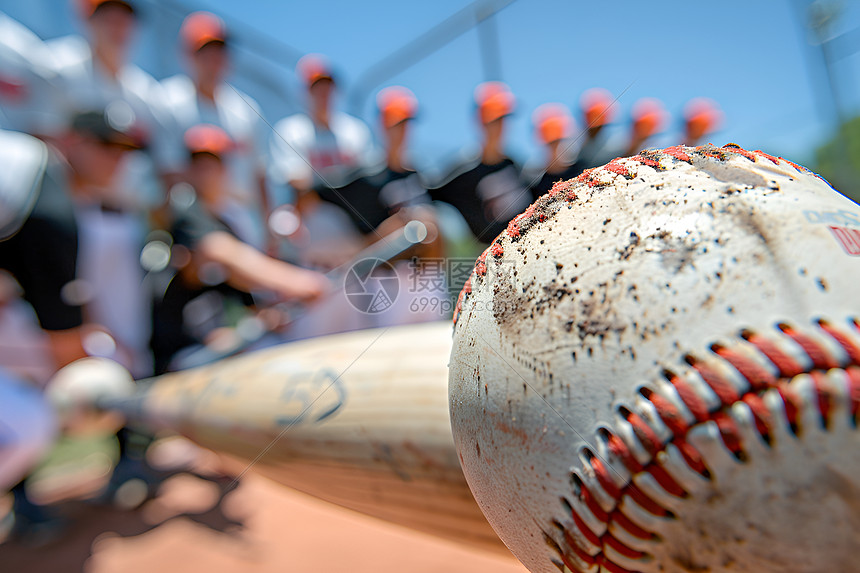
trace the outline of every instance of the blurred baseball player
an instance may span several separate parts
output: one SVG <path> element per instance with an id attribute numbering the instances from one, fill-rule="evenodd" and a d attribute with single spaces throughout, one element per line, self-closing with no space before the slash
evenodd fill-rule
<path id="1" fill-rule="evenodd" d="M 435 214 L 429 204 L 430 199 L 421 176 L 412 167 L 407 153 L 407 145 L 412 123 L 418 111 L 418 101 L 410 90 L 401 86 L 391 86 L 380 91 L 376 98 L 386 163 L 373 169 L 365 169 L 346 185 L 332 188 L 317 187 L 320 197 L 342 207 L 350 216 L 358 230 L 364 234 L 367 242 L 375 242 L 414 219 L 420 220 L 433 236 L 401 255 L 394 264 L 394 271 L 399 277 L 400 287 L 397 299 L 383 312 L 366 316 L 368 327 L 413 323 L 440 318 L 441 301 L 447 298 L 443 273 L 430 269 L 436 268 L 443 255 L 441 238 L 438 233 Z"/>
<path id="2" fill-rule="evenodd" d="M 700 144 L 705 136 L 718 129 L 721 123 L 723 115 L 716 102 L 707 98 L 695 98 L 686 103 L 683 111 L 684 125 L 684 139 L 683 144 L 693 146 Z"/>
<path id="3" fill-rule="evenodd" d="M 550 103 L 539 106 L 533 113 L 532 120 L 537 137 L 546 147 L 546 161 L 542 169 L 537 172 L 533 171 L 524 173 L 524 181 L 528 184 L 532 199 L 536 199 L 550 190 L 555 182 L 569 179 L 575 176 L 577 168 L 571 161 L 570 139 L 574 131 L 575 122 L 568 109 L 563 104 L 555 103 Z"/>
<path id="4" fill-rule="evenodd" d="M 114 285 L 94 293 L 87 308 L 95 320 L 108 326 L 119 342 L 133 354 L 125 364 L 137 377 L 149 374 L 152 362 L 148 347 L 150 321 L 149 298 L 142 286 L 144 274 L 138 259 L 148 228 L 147 211 L 164 202 L 164 190 L 175 182 L 182 165 L 181 147 L 171 138 L 173 118 L 164 106 L 164 94 L 160 84 L 140 68 L 128 61 L 129 51 L 138 16 L 132 3 L 123 0 L 76 0 L 78 11 L 85 25 L 87 37 L 69 36 L 46 42 L 52 53 L 56 74 L 56 86 L 63 116 L 70 119 L 83 112 L 108 109 L 112 121 L 122 124 L 134 123 L 147 132 L 148 145 L 146 151 L 126 154 L 112 181 L 101 186 L 98 194 L 75 198 L 80 236 L 80 278 L 95 286 Z"/>
<path id="5" fill-rule="evenodd" d="M 579 102 L 584 124 L 583 138 L 576 155 L 574 171 L 577 175 L 586 169 L 601 165 L 618 155 L 609 147 L 606 127 L 611 123 L 615 115 L 615 103 L 610 92 L 602 88 L 592 88 L 583 93 Z"/>
<path id="6" fill-rule="evenodd" d="M 430 190 L 432 199 L 446 202 L 458 209 L 476 238 L 482 243 L 488 243 L 504 230 L 510 220 L 529 205 L 531 197 L 520 181 L 520 169 L 506 153 L 504 149 L 505 120 L 514 111 L 515 98 L 506 85 L 500 82 L 485 82 L 477 87 L 474 94 L 477 117 L 479 121 L 483 139 L 480 157 L 463 162 L 450 172 L 443 183 Z"/>
<path id="7" fill-rule="evenodd" d="M 662 129 L 666 121 L 666 113 L 660 101 L 652 98 L 642 98 L 634 104 L 631 115 L 632 122 L 629 142 L 623 154 L 624 157 L 635 155 L 644 148 L 647 141 Z"/>
<path id="8" fill-rule="evenodd" d="M 265 248 L 264 228 L 269 211 L 269 202 L 266 184 L 266 148 L 269 131 L 256 101 L 226 82 L 230 61 L 230 39 L 224 23 L 217 15 L 206 12 L 194 12 L 185 19 L 180 30 L 181 48 L 191 75 L 178 74 L 162 81 L 168 107 L 176 119 L 177 137 L 182 138 L 185 132 L 193 126 L 204 123 L 218 126 L 226 132 L 234 143 L 232 151 L 225 159 L 231 183 L 229 187 L 231 212 L 236 230 L 243 240 L 261 249 Z"/>
<path id="9" fill-rule="evenodd" d="M 177 353 L 192 346 L 212 343 L 216 336 L 225 334 L 255 301 L 249 293 L 263 291 L 282 301 L 310 302 L 322 296 L 328 288 L 328 282 L 322 274 L 296 267 L 267 255 L 241 240 L 228 221 L 222 219 L 223 204 L 230 199 L 229 186 L 233 180 L 229 177 L 227 164 L 230 155 L 235 152 L 236 144 L 220 127 L 209 124 L 199 124 L 189 129 L 183 137 L 189 159 L 187 179 L 194 188 L 185 191 L 185 196 L 171 198 L 174 209 L 172 230 L 174 274 L 163 293 L 156 300 L 154 310 L 153 346 L 158 374 L 166 371 Z"/>
<path id="10" fill-rule="evenodd" d="M 8 129 L 42 136 L 56 132 L 59 128 L 59 116 L 57 112 L 57 95 L 52 85 L 54 73 L 51 67 L 51 54 L 41 39 L 23 25 L 0 12 L 0 129 Z"/>
<path id="11" fill-rule="evenodd" d="M 40 357 L 50 372 L 75 360 L 92 354 L 106 356 L 128 363 L 129 354 L 116 337 L 84 311 L 97 287 L 81 278 L 79 247 L 81 238 L 80 223 L 74 205 L 75 199 L 85 197 L 111 182 L 125 154 L 143 145 L 133 127 L 111 120 L 107 112 L 87 112 L 73 117 L 70 132 L 57 139 L 58 147 L 49 149 L 37 140 L 20 133 L 3 132 L 0 160 L 7 159 L 0 171 L 0 194 L 7 199 L 12 196 L 7 190 L 29 189 L 27 200 L 5 201 L 4 208 L 14 204 L 17 209 L 6 211 L 22 213 L 16 222 L 5 221 L 4 241 L 0 242 L 0 268 L 10 273 L 21 287 L 23 297 L 31 306 L 47 341 L 46 352 Z M 29 500 L 23 486 L 14 487 L 16 531 L 31 534 L 56 526 L 54 516 Z M 46 434 L 34 410 L 31 429 L 34 439 Z M 13 444 L 24 439 L 15 437 L 17 431 L 10 427 L 7 438 Z M 21 337 L 23 333 L 15 332 L 13 336 Z M 107 287 L 122 288 L 115 284 Z"/>

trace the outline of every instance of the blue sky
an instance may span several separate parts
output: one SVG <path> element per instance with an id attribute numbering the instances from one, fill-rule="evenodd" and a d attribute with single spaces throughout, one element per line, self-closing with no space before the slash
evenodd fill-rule
<path id="1" fill-rule="evenodd" d="M 824 134 L 832 115 L 818 103 L 813 86 L 825 80 L 821 66 L 809 66 L 819 54 L 806 43 L 806 34 L 799 22 L 799 3 L 787 1 L 663 2 L 582 2 L 551 0 L 518 0 L 496 14 L 502 77 L 518 97 L 519 111 L 508 131 L 511 150 L 523 159 L 538 153 L 529 118 L 532 108 L 551 100 L 575 106 L 582 91 L 593 86 L 603 86 L 619 97 L 618 131 L 623 131 L 633 101 L 644 96 L 660 98 L 674 118 L 666 134 L 653 143 L 675 142 L 681 108 L 690 97 L 707 96 L 718 101 L 726 114 L 723 129 L 711 137 L 715 143 L 734 142 L 807 161 L 809 146 Z M 311 3 L 286 3 L 273 0 L 240 3 L 223 0 L 207 0 L 199 3 L 281 39 L 301 50 L 327 53 L 343 73 L 345 88 L 372 64 L 470 3 L 452 0 L 429 2 L 382 1 L 347 3 L 324 0 Z M 436 157 L 477 141 L 470 100 L 473 88 L 483 78 L 478 31 L 472 30 L 411 68 L 391 78 L 385 85 L 400 83 L 415 90 L 423 109 L 415 131 L 415 149 Z M 840 91 L 853 114 L 860 113 L 860 51 L 836 64 L 842 83 Z M 848 30 L 860 25 L 860 5 L 846 2 L 839 30 Z M 373 118 L 368 104 L 364 116 Z"/>
<path id="2" fill-rule="evenodd" d="M 722 128 L 708 139 L 716 143 L 733 142 L 808 163 L 813 149 L 834 124 L 819 50 L 810 45 L 800 21 L 804 0 L 688 2 L 517 0 L 493 17 L 500 48 L 497 59 L 502 79 L 518 97 L 518 111 L 508 126 L 508 148 L 521 162 L 541 156 L 530 122 L 531 111 L 543 102 L 556 101 L 575 109 L 581 92 L 591 87 L 602 86 L 619 98 L 613 134 L 620 139 L 626 132 L 631 105 L 640 97 L 657 97 L 671 114 L 671 123 L 651 145 L 673 144 L 679 141 L 680 111 L 691 97 L 706 96 L 718 101 L 726 116 Z M 275 0 L 154 0 L 142 1 L 144 16 L 136 60 L 158 78 L 181 70 L 181 59 L 163 46 L 173 43 L 182 11 L 205 8 L 223 16 L 235 28 L 237 84 L 260 99 L 271 123 L 302 105 L 301 88 L 292 73 L 295 57 L 304 52 L 326 53 L 340 73 L 342 107 L 363 72 L 433 26 L 471 4 L 467 1 L 405 2 L 401 0 L 286 2 Z M 478 31 L 473 28 L 415 65 L 395 75 L 376 88 L 399 83 L 415 91 L 422 111 L 413 133 L 412 153 L 418 166 L 445 165 L 458 150 L 478 143 L 471 99 L 473 89 L 484 78 Z M 31 26 L 40 36 L 49 37 L 74 30 L 68 0 L 33 0 L 28 4 L 0 0 L 1 9 Z M 840 59 L 833 66 L 846 116 L 860 114 L 860 40 L 854 38 L 854 53 Z M 277 61 L 255 75 L 282 87 L 289 96 L 272 96 L 256 90 L 251 71 L 265 62 L 259 52 Z M 834 35 L 860 27 L 860 3 L 845 1 Z M 359 114 L 377 129 L 371 97 L 367 98 Z"/>

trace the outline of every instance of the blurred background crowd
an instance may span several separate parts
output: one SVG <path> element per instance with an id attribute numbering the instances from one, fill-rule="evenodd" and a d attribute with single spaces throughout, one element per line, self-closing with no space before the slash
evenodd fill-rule
<path id="1" fill-rule="evenodd" d="M 815 66 L 807 83 L 793 63 L 723 46 L 670 46 L 627 54 L 625 60 L 591 74 L 570 74 L 567 67 L 601 59 L 586 49 L 560 57 L 546 52 L 539 101 L 532 88 L 525 99 L 501 79 L 503 45 L 494 17 L 514 1 L 476 1 L 418 35 L 392 29 L 386 39 L 370 34 L 366 19 L 355 22 L 345 43 L 361 54 L 366 44 L 404 39 L 404 44 L 356 76 L 324 54 L 306 52 L 227 18 L 170 1 L 124 0 L 39 0 L 0 11 L 0 202 L 0 367 L 41 387 L 59 367 L 85 356 L 109 357 L 139 378 L 199 364 L 243 350 L 337 332 L 446 318 L 474 259 L 513 218 L 554 184 L 613 159 L 655 146 L 702 144 L 723 134 L 732 112 L 717 101 L 746 89 L 743 101 L 781 101 L 780 86 L 732 85 L 733 66 L 749 71 L 769 62 L 816 88 L 808 94 L 823 118 L 814 129 L 794 115 L 773 131 L 793 137 L 735 141 L 743 146 L 774 145 L 767 152 L 782 153 L 821 172 L 847 194 L 857 193 L 860 127 L 845 61 L 855 62 L 860 28 L 845 28 L 834 2 L 801 3 L 777 14 L 761 41 L 773 43 L 786 12 L 808 14 Z M 478 32 L 481 75 L 456 66 L 429 73 L 414 65 L 442 49 L 462 49 L 461 36 L 474 28 Z M 595 34 L 591 19 L 560 25 L 546 5 L 528 13 L 543 15 L 548 34 Z M 706 93 L 688 93 L 684 82 L 720 70 L 729 78 Z M 368 276 L 349 284 L 350 265 L 365 256 L 387 261 Z M 447 142 L 416 141 L 414 125 L 431 123 Z M 680 95 L 667 104 L 653 96 L 667 85 Z M 432 106 L 419 97 L 428 81 L 436 86 Z M 521 49 L 543 37 L 516 37 Z M 331 15 L 330 26 L 339 26 L 350 14 Z M 744 115 L 731 133 L 744 137 Z M 616 40 L 598 36 L 591 49 Z M 817 133 L 817 153 L 805 137 Z M 238 10 L 236 3 L 215 4 L 227 11 Z M 453 58 L 475 59 L 474 49 Z M 12 216 L 16 195 L 22 216 Z M 682 67 L 691 52 L 697 65 Z M 322 52 L 328 35 L 317 34 Z"/>
<path id="2" fill-rule="evenodd" d="M 436 171 L 416 172 L 409 153 L 411 126 L 422 106 L 410 88 L 393 84 L 376 92 L 374 127 L 337 106 L 340 76 L 326 56 L 312 53 L 299 58 L 294 72 L 303 89 L 303 109 L 282 118 L 268 118 L 254 97 L 230 83 L 233 36 L 221 17 L 201 10 L 186 15 L 173 42 L 186 71 L 158 80 L 131 61 L 130 53 L 141 16 L 138 4 L 116 0 L 75 0 L 74 9 L 83 32 L 45 41 L 17 20 L 0 13 L 0 114 L 9 164 L 19 182 L 34 186 L 37 198 L 23 228 L 0 245 L 0 268 L 4 268 L 3 365 L 44 382 L 54 369 L 85 355 L 106 356 L 124 365 L 137 377 L 197 364 L 235 349 L 361 328 L 444 318 L 464 276 L 452 277 L 446 255 L 472 260 L 521 211 L 557 182 L 618 156 L 638 153 L 671 122 L 660 100 L 642 97 L 633 104 L 625 138 L 607 138 L 607 129 L 622 113 L 616 96 L 597 86 L 583 91 L 572 110 L 563 102 L 547 102 L 527 111 L 543 155 L 525 165 L 508 154 L 507 120 L 519 109 L 516 94 L 502 81 L 486 81 L 462 96 L 472 107 L 479 149 L 457 155 Z M 336 273 L 373 245 L 383 246 L 412 220 L 422 223 L 421 241 L 411 249 L 382 256 L 396 260 L 375 274 L 398 279 L 398 291 L 361 309 L 339 292 L 344 273 Z M 720 126 L 723 115 L 715 101 L 696 97 L 686 104 L 677 143 L 696 144 Z M 23 133 L 47 144 L 43 149 Z"/>

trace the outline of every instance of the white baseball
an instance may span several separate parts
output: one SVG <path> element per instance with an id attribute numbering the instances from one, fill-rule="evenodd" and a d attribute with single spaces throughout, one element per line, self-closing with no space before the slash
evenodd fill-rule
<path id="1" fill-rule="evenodd" d="M 75 361 L 62 368 L 53 376 L 45 390 L 45 394 L 61 416 L 72 415 L 76 410 L 96 408 L 100 400 L 109 398 L 116 399 L 126 398 L 134 392 L 135 383 L 130 373 L 120 364 L 107 358 L 97 357 L 86 357 Z"/>
<path id="2" fill-rule="evenodd" d="M 857 428 L 860 377 L 860 207 L 831 188 L 823 179 L 785 160 L 731 146 L 675 147 L 617 160 L 556 187 L 513 221 L 480 259 L 460 298 L 449 382 L 452 427 L 466 477 L 483 511 L 507 546 L 532 572 L 800 572 L 857 571 L 860 564 L 860 438 Z"/>

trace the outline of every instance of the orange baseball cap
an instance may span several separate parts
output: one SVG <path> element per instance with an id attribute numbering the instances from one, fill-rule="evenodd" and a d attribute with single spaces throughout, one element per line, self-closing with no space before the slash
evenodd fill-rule
<path id="1" fill-rule="evenodd" d="M 610 123 L 614 115 L 613 108 L 614 100 L 610 92 L 602 88 L 592 88 L 583 93 L 580 99 L 580 106 L 584 115 L 587 127 L 598 127 Z"/>
<path id="2" fill-rule="evenodd" d="M 717 104 L 713 100 L 706 98 L 694 98 L 685 105 L 683 113 L 685 120 L 686 135 L 689 142 L 694 142 L 709 133 L 717 129 L 722 120 L 722 113 Z"/>
<path id="3" fill-rule="evenodd" d="M 391 86 L 380 91 L 377 96 L 377 104 L 384 127 L 389 128 L 402 122 L 414 118 L 417 112 L 418 102 L 413 92 L 406 88 L 401 86 Z"/>
<path id="4" fill-rule="evenodd" d="M 207 153 L 220 157 L 229 152 L 234 148 L 234 142 L 224 130 L 217 126 L 210 124 L 198 124 L 188 129 L 184 135 L 184 143 L 190 154 Z"/>
<path id="5" fill-rule="evenodd" d="M 186 48 L 190 52 L 196 52 L 206 45 L 213 42 L 226 43 L 227 38 L 226 27 L 222 19 L 212 13 L 203 11 L 198 11 L 187 16 L 183 22 L 180 31 L 180 36 Z"/>
<path id="6" fill-rule="evenodd" d="M 663 127 L 666 117 L 665 109 L 659 100 L 652 98 L 642 98 L 635 103 L 632 110 L 633 128 L 633 136 L 637 139 L 646 139 L 657 132 Z"/>
<path id="7" fill-rule="evenodd" d="M 136 12 L 134 7 L 130 2 L 123 0 L 79 0 L 78 4 L 81 12 L 86 19 L 90 18 L 96 11 L 98 9 L 104 5 L 109 4 L 119 5 L 125 8 L 133 14 Z"/>
<path id="8" fill-rule="evenodd" d="M 515 105 L 515 99 L 513 95 L 506 84 L 496 81 L 491 81 L 480 84 L 475 90 L 474 95 L 475 101 L 478 107 L 478 111 L 481 121 L 485 124 L 505 116 L 509 115 L 513 112 Z"/>
<path id="9" fill-rule="evenodd" d="M 574 121 L 567 107 L 559 103 L 547 103 L 536 108 L 532 115 L 532 121 L 542 142 L 549 143 L 570 137 L 572 133 L 574 125 Z"/>
<path id="10" fill-rule="evenodd" d="M 302 57 L 298 62 L 296 68 L 296 72 L 305 82 L 308 87 L 323 79 L 334 81 L 334 78 L 328 60 L 323 56 L 319 54 L 309 54 Z"/>

